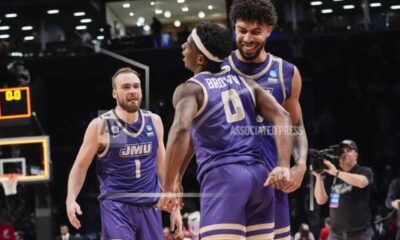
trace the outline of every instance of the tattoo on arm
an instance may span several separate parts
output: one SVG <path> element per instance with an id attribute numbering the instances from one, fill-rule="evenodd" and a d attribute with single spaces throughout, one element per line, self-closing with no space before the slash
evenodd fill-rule
<path id="1" fill-rule="evenodd" d="M 303 161 L 305 165 L 306 163 L 308 146 L 308 142 L 306 133 L 303 121 L 301 119 L 300 122 L 296 125 L 294 127 L 293 133 L 294 133 L 292 154 L 294 159 L 297 164 L 298 162 L 299 161 Z"/>

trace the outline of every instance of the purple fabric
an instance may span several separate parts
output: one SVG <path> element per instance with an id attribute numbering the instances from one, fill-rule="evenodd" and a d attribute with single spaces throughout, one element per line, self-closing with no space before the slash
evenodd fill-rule
<path id="1" fill-rule="evenodd" d="M 97 173 L 99 181 L 100 194 L 99 199 L 118 199 L 122 201 L 133 203 L 143 203 L 156 202 L 159 198 L 155 195 L 150 197 L 132 196 L 132 193 L 159 193 L 160 191 L 156 169 L 158 142 L 154 126 L 151 117 L 151 113 L 141 110 L 138 121 L 133 124 L 128 124 L 115 117 L 114 113 L 110 111 L 102 116 L 107 122 L 110 135 L 110 147 L 104 157 L 99 157 L 97 161 Z M 131 133 L 138 133 L 142 126 L 142 117 L 143 115 L 144 125 L 141 133 L 136 136 L 129 135 L 123 131 L 124 128 Z"/>
<path id="2" fill-rule="evenodd" d="M 263 187 L 263 185 L 268 173 L 265 167 L 261 164 L 256 163 L 254 164 L 227 164 L 214 169 L 205 174 L 201 186 L 201 209 L 200 228 L 216 224 L 239 224 L 245 227 L 259 224 L 272 223 L 274 215 L 274 203 L 273 198 L 274 194 L 272 189 Z M 201 237 L 212 235 L 226 233 L 224 234 L 233 233 L 246 236 L 246 231 L 227 229 L 217 229 L 212 231 L 208 231 L 201 235 Z"/>
<path id="3" fill-rule="evenodd" d="M 262 162 L 258 140 L 253 134 L 242 134 L 237 130 L 240 128 L 253 127 L 257 126 L 255 106 L 252 94 L 245 84 L 244 79 L 240 79 L 238 75 L 231 71 L 224 71 L 218 74 L 212 74 L 208 72 L 203 72 L 196 75 L 187 81 L 199 84 L 204 88 L 207 103 L 201 114 L 194 119 L 191 132 L 198 166 L 198 180 L 201 181 L 203 175 L 209 170 L 224 164 L 237 163 L 247 163 L 257 161 Z M 228 121 L 227 114 L 236 115 L 238 110 L 233 107 L 233 101 L 239 102 L 243 111 L 244 117 L 233 121 Z M 230 96 L 225 104 L 223 100 L 227 95 Z M 238 95 L 231 95 L 232 92 Z"/>
<path id="4" fill-rule="evenodd" d="M 104 240 L 118 239 L 125 240 L 162 240 L 163 238 L 162 230 L 161 211 L 155 207 L 139 207 L 129 204 L 112 200 L 102 200 L 100 202 L 102 229 Z"/>
<path id="5" fill-rule="evenodd" d="M 275 190 L 275 229 L 285 228 L 286 227 L 290 227 L 290 217 L 289 210 L 288 195 L 285 193 L 279 190 Z M 279 234 L 276 235 L 275 238 L 281 238 L 285 237 L 290 236 L 291 233 L 289 229 L 287 232 Z"/>

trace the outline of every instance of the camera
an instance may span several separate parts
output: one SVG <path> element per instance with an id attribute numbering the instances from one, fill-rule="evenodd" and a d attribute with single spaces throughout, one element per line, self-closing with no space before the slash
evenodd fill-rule
<path id="1" fill-rule="evenodd" d="M 309 149 L 308 154 L 309 161 L 311 164 L 313 171 L 317 172 L 318 173 L 324 173 L 324 169 L 326 168 L 325 164 L 322 161 L 327 160 L 334 164 L 337 168 L 339 164 L 339 158 L 341 153 L 341 149 L 340 145 L 333 145 L 323 149 L 319 150 L 315 149 Z"/>

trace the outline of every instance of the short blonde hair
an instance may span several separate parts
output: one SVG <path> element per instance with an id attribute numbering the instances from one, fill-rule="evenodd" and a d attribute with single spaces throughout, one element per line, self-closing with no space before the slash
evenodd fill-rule
<path id="1" fill-rule="evenodd" d="M 118 75 L 125 73 L 131 73 L 135 74 L 139 79 L 139 75 L 136 71 L 129 67 L 125 67 L 118 69 L 114 74 L 112 77 L 112 86 L 114 90 L 116 87 L 115 80 Z"/>

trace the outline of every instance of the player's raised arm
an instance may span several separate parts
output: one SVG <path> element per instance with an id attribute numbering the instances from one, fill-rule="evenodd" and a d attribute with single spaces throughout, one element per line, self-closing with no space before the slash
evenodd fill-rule
<path id="1" fill-rule="evenodd" d="M 307 168 L 306 163 L 308 148 L 308 142 L 306 133 L 303 121 L 302 112 L 301 106 L 299 101 L 302 85 L 301 76 L 299 71 L 295 66 L 292 81 L 292 89 L 290 97 L 286 99 L 283 105 L 285 109 L 289 112 L 294 127 L 293 146 L 293 150 L 292 154 L 296 164 L 290 169 L 293 182 L 287 188 L 281 189 L 285 192 L 292 192 L 300 187 L 306 170 Z"/>
<path id="2" fill-rule="evenodd" d="M 79 204 L 77 204 L 76 199 L 82 187 L 86 177 L 87 171 L 95 155 L 98 152 L 100 144 L 100 133 L 102 125 L 102 119 L 97 118 L 92 120 L 85 132 L 84 139 L 74 163 L 70 172 L 68 182 L 68 192 L 66 202 L 66 208 L 68 217 L 71 224 L 78 230 L 81 226 L 80 221 L 76 218 L 76 213 L 80 215 L 82 214 Z"/>
<path id="3" fill-rule="evenodd" d="M 181 169 L 184 169 L 187 165 L 188 156 L 192 155 L 190 152 L 191 137 L 190 132 L 192 122 L 198 110 L 198 106 L 199 98 L 203 96 L 202 90 L 199 85 L 192 83 L 182 83 L 175 91 L 173 101 L 174 102 L 175 112 L 174 120 L 169 133 L 166 151 L 166 166 L 164 190 L 167 194 L 175 191 L 175 185 L 177 177 L 179 177 Z M 170 202 L 175 200 L 175 196 L 171 198 L 162 198 L 159 205 L 164 209 L 169 209 L 170 212 L 175 206 L 176 202 Z"/>
<path id="4" fill-rule="evenodd" d="M 274 123 L 275 128 L 274 133 L 278 154 L 278 159 L 277 166 L 284 167 L 290 167 L 290 158 L 292 150 L 293 138 L 291 133 L 291 129 L 292 125 L 289 113 L 279 104 L 273 96 L 266 91 L 254 81 L 250 80 L 249 83 L 254 90 L 256 101 L 256 107 L 260 115 L 265 119 Z"/>

